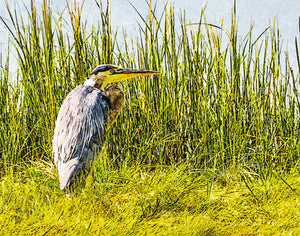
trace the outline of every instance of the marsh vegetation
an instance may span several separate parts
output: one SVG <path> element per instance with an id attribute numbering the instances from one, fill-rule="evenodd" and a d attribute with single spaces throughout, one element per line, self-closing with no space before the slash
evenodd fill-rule
<path id="1" fill-rule="evenodd" d="M 1 59 L 0 76 L 1 117 L 0 156 L 0 230 L 9 235 L 20 234 L 134 234 L 156 233 L 166 235 L 199 234 L 216 235 L 248 234 L 299 233 L 299 208 L 300 102 L 300 74 L 299 37 L 295 39 L 295 53 L 298 64 L 292 69 L 287 55 L 283 50 L 276 21 L 256 38 L 252 37 L 255 26 L 249 24 L 249 33 L 242 38 L 238 33 L 234 2 L 230 28 L 225 28 L 221 21 L 219 25 L 206 23 L 204 7 L 197 23 L 191 24 L 185 14 L 175 15 L 171 4 L 165 5 L 164 10 L 159 11 L 155 2 L 147 2 L 149 9 L 148 16 L 139 15 L 139 9 L 135 9 L 139 18 L 137 38 L 130 38 L 123 32 L 111 32 L 109 8 L 99 0 L 94 3 L 99 9 L 100 22 L 90 27 L 82 16 L 82 5 L 66 1 L 66 14 L 54 15 L 49 1 L 44 0 L 41 6 L 31 0 L 27 21 L 6 1 L 10 19 L 0 18 L 12 36 L 10 46 L 16 52 L 19 67 L 14 79 L 10 77 L 9 56 Z M 140 78 L 122 83 L 121 87 L 125 92 L 125 105 L 117 121 L 109 130 L 103 150 L 85 187 L 70 202 L 60 190 L 52 157 L 52 139 L 56 118 L 60 105 L 68 92 L 83 81 L 96 65 L 108 63 L 125 67 L 147 69 L 160 71 L 160 75 L 149 78 Z M 117 34 L 122 34 L 123 42 L 117 42 Z"/>

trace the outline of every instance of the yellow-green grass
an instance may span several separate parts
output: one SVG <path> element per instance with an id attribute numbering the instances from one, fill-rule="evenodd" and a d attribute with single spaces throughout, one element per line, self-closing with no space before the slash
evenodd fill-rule
<path id="1" fill-rule="evenodd" d="M 182 167 L 162 167 L 150 172 L 147 168 L 140 167 L 117 171 L 109 171 L 105 181 L 89 176 L 85 187 L 80 190 L 69 200 L 59 189 L 56 171 L 52 164 L 44 162 L 37 162 L 17 168 L 0 180 L 0 223 L 1 235 L 155 235 L 296 235 L 300 233 L 300 222 L 299 174 L 284 176 L 284 180 L 274 177 L 265 186 L 254 175 L 242 171 L 234 173 L 219 173 L 215 178 L 213 189 L 209 198 L 207 192 L 207 187 L 210 181 L 202 174 L 195 172 L 189 173 Z M 241 177 L 246 175 L 253 178 L 251 192 Z"/>

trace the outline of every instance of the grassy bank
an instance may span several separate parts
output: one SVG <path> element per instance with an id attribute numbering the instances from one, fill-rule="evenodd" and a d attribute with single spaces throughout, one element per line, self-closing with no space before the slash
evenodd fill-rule
<path id="1" fill-rule="evenodd" d="M 0 157 L 1 196 L 0 201 L 0 227 L 6 234 L 81 234 L 87 233 L 118 234 L 141 234 L 145 233 L 178 234 L 270 234 L 277 232 L 298 234 L 299 230 L 299 129 L 299 94 L 300 72 L 299 39 L 295 39 L 295 52 L 299 67 L 291 68 L 286 54 L 281 50 L 280 32 L 275 22 L 256 38 L 252 36 L 253 25 L 249 25 L 249 32 L 243 39 L 238 33 L 235 4 L 233 4 L 231 26 L 225 29 L 222 22 L 217 26 L 206 22 L 204 8 L 199 16 L 199 22 L 191 25 L 183 12 L 180 16 L 174 15 L 174 8 L 169 4 L 159 11 L 154 2 L 148 2 L 149 11 L 147 16 L 139 15 L 139 31 L 133 40 L 123 32 L 124 42 L 116 42 L 116 32 L 111 31 L 109 8 L 95 1 L 101 20 L 90 28 L 82 17 L 82 5 L 66 3 L 66 14 L 60 13 L 54 16 L 49 1 L 45 0 L 40 7 L 32 0 L 27 19 L 23 18 L 6 1 L 10 19 L 0 18 L 11 34 L 12 44 L 16 51 L 19 68 L 15 78 L 10 78 L 9 58 L 1 60 L 0 77 L 1 116 Z M 52 159 L 52 139 L 55 121 L 60 105 L 69 91 L 82 82 L 95 66 L 106 62 L 125 67 L 148 69 L 160 71 L 160 75 L 145 79 L 140 78 L 119 84 L 125 92 L 125 105 L 117 121 L 109 130 L 103 151 L 85 188 L 69 201 L 58 188 L 57 176 Z"/>
<path id="2" fill-rule="evenodd" d="M 289 175 L 283 179 L 297 190 L 288 189 L 281 178 L 275 178 L 266 185 L 249 173 L 242 173 L 257 182 L 251 183 L 252 191 L 247 188 L 241 174 L 231 173 L 219 173 L 215 178 L 214 189 L 209 198 L 207 187 L 208 179 L 205 173 L 188 173 L 185 168 L 166 167 L 150 171 L 148 167 L 128 168 L 120 172 L 114 171 L 108 172 L 109 178 L 107 182 L 95 177 L 93 181 L 89 179 L 85 188 L 81 190 L 69 201 L 58 188 L 56 172 L 53 167 L 45 163 L 36 162 L 32 165 L 24 167 L 13 175 L 8 175 L 1 180 L 0 203 L 1 207 L 0 226 L 2 235 L 98 235 L 253 235 L 297 235 L 300 229 L 299 220 L 299 208 L 300 204 L 299 191 L 299 176 Z"/>

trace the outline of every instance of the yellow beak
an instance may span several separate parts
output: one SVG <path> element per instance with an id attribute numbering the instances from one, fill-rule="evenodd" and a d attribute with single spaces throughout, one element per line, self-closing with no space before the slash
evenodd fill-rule
<path id="1" fill-rule="evenodd" d="M 160 72 L 147 70 L 129 69 L 121 69 L 116 71 L 114 71 L 116 72 L 110 75 L 106 78 L 105 79 L 102 85 L 102 87 L 104 87 L 109 84 L 115 82 L 117 82 L 129 79 L 135 77 L 140 76 L 144 76 L 157 74 Z"/>

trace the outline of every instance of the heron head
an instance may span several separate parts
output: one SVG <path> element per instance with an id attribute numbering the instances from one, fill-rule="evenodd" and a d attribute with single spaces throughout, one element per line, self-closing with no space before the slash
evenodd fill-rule
<path id="1" fill-rule="evenodd" d="M 145 76 L 149 75 L 158 74 L 159 72 L 147 70 L 129 69 L 122 68 L 117 66 L 108 64 L 103 64 L 105 65 L 100 65 L 98 66 L 94 69 L 89 77 L 89 79 L 95 82 L 95 86 L 99 88 L 103 88 L 112 83 L 124 80 L 138 76 Z"/>

